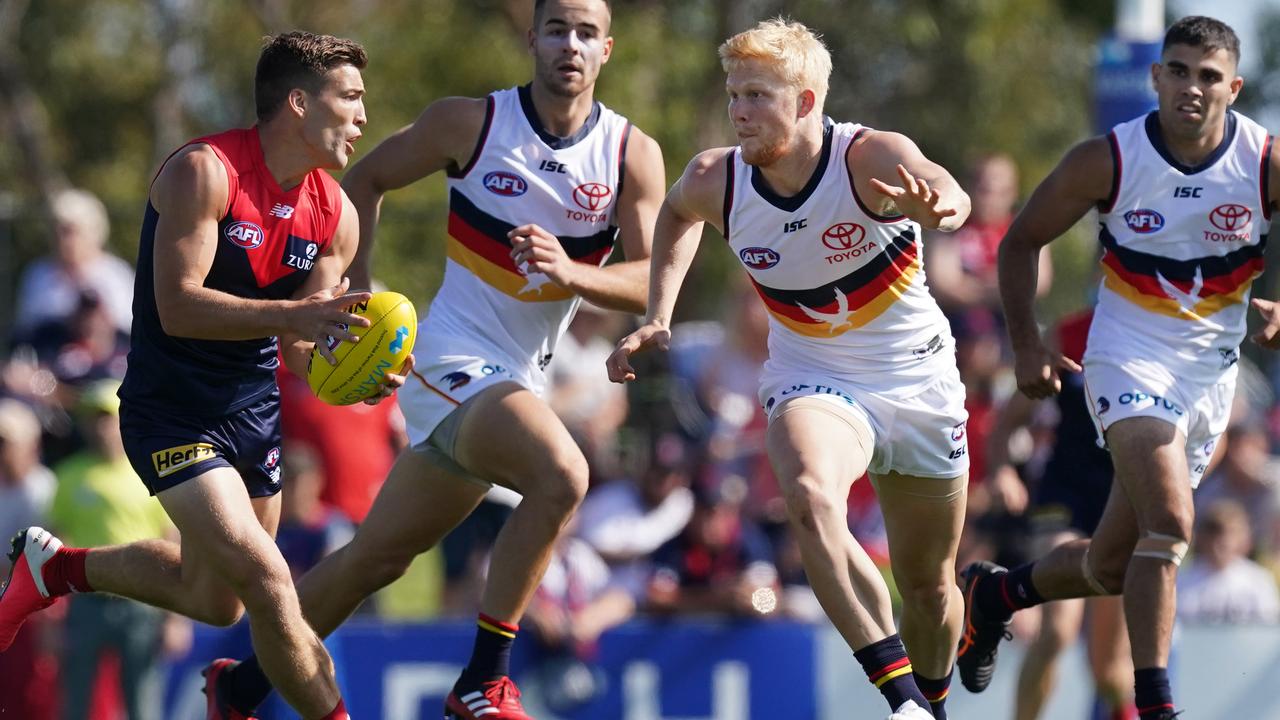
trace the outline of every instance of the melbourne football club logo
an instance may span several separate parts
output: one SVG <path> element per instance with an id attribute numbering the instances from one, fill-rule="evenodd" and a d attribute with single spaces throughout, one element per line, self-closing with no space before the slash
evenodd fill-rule
<path id="1" fill-rule="evenodd" d="M 1251 222 L 1252 214 L 1248 208 L 1240 204 L 1228 203 L 1217 206 L 1209 215 L 1210 222 L 1218 229 L 1226 232 L 1230 232 L 1244 229 Z"/>
<path id="2" fill-rule="evenodd" d="M 1160 213 L 1149 209 L 1137 209 L 1129 211 L 1124 214 L 1125 221 L 1130 230 L 1140 234 L 1147 234 L 1156 232 L 1164 227 L 1165 219 Z"/>
<path id="3" fill-rule="evenodd" d="M 607 185 L 596 182 L 589 182 L 577 186 L 573 192 L 573 198 L 575 203 L 584 210 L 591 212 L 598 212 L 604 210 L 611 204 L 613 192 Z"/>
<path id="4" fill-rule="evenodd" d="M 821 239 L 824 245 L 832 250 L 848 250 L 861 243 L 865 236 L 865 230 L 861 225 L 850 222 L 841 222 L 832 225 L 823 232 Z"/>
<path id="5" fill-rule="evenodd" d="M 755 270 L 761 270 L 771 268 L 777 265 L 780 261 L 780 255 L 772 249 L 760 247 L 751 247 L 742 249 L 739 253 L 742 262 L 748 267 Z"/>
<path id="6" fill-rule="evenodd" d="M 227 226 L 224 231 L 224 235 L 230 242 L 244 249 L 254 249 L 260 247 L 266 238 L 260 225 L 245 221 L 239 221 Z"/>
<path id="7" fill-rule="evenodd" d="M 525 194 L 528 188 L 526 181 L 518 175 L 503 171 L 494 171 L 485 175 L 482 182 L 483 186 L 490 192 L 505 197 L 515 197 Z"/>

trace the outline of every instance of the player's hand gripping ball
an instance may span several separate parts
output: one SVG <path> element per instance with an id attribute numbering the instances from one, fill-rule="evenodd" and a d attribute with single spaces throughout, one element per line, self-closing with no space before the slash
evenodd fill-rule
<path id="1" fill-rule="evenodd" d="M 411 302 L 401 294 L 393 292 L 377 292 L 367 301 L 348 308 L 347 312 L 368 318 L 372 324 L 368 328 L 358 329 L 359 341 L 351 344 L 328 336 L 326 344 L 338 363 L 332 366 L 316 349 L 312 351 L 308 360 L 307 377 L 311 390 L 320 400 L 333 405 L 348 405 L 360 402 L 381 392 L 386 373 L 400 373 L 414 346 L 417 327 L 416 312 Z"/>

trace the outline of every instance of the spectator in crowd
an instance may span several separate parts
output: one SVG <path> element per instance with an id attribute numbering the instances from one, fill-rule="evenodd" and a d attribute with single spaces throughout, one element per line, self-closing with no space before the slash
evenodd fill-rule
<path id="1" fill-rule="evenodd" d="M 129 263 L 104 249 L 110 230 L 106 208 L 96 196 L 84 190 L 70 189 L 57 193 L 51 203 L 54 226 L 52 254 L 30 263 L 20 278 L 15 317 L 15 334 L 20 345 L 34 329 L 49 321 L 65 320 L 75 313 L 82 291 L 93 290 L 104 304 L 116 328 L 126 332 L 130 329 L 134 273 Z"/>
<path id="2" fill-rule="evenodd" d="M 1236 624 L 1280 622 L 1280 596 L 1274 575 L 1247 557 L 1250 551 L 1249 515 L 1239 502 L 1224 499 L 1213 502 L 1200 514 L 1197 531 L 1193 540 L 1193 554 L 1190 564 L 1178 574 L 1177 616 L 1185 622 Z"/>
<path id="3" fill-rule="evenodd" d="M 56 486 L 54 474 L 40 462 L 41 444 L 41 426 L 34 412 L 24 403 L 12 398 L 1 398 L 0 403 L 0 542 L 0 578 L 7 578 L 11 564 L 8 555 L 10 537 L 28 525 L 44 523 Z M 0 655 L 0 717 L 30 720 L 54 720 L 55 712 L 57 661 L 43 640 L 56 623 L 56 618 L 40 615 L 22 628 L 10 649 Z"/>
<path id="4" fill-rule="evenodd" d="M 1270 454 L 1268 432 L 1262 419 L 1246 416 L 1234 420 L 1226 431 L 1219 464 L 1197 491 L 1195 499 L 1198 514 L 1217 501 L 1227 499 L 1237 501 L 1246 511 L 1252 532 L 1251 545 L 1255 554 L 1265 561 L 1274 561 L 1277 550 L 1274 543 L 1280 530 L 1280 459 Z"/>
<path id="5" fill-rule="evenodd" d="M 311 391 L 306 380 L 287 370 L 282 363 L 276 377 L 280 390 L 282 436 L 287 442 L 308 448 L 315 455 L 314 464 L 322 474 L 319 499 L 328 506 L 338 509 L 352 522 L 358 524 L 364 520 L 397 455 L 406 443 L 403 419 L 394 397 L 374 405 L 361 403 L 345 406 L 333 406 L 320 401 Z"/>
<path id="6" fill-rule="evenodd" d="M 1017 168 L 1011 156 L 997 153 L 981 157 L 972 167 L 967 187 L 972 205 L 971 214 L 963 227 L 953 233 L 933 233 L 925 244 L 930 287 L 939 304 L 949 317 L 970 309 L 982 309 L 994 318 L 1001 316 L 996 270 L 998 248 L 1013 219 L 1019 193 Z M 1038 297 L 1047 293 L 1050 285 L 1052 266 L 1050 255 L 1046 252 L 1040 255 Z"/>
<path id="7" fill-rule="evenodd" d="M 614 348 L 610 339 L 621 333 L 625 315 L 600 308 L 584 301 L 557 346 L 553 358 L 546 371 L 550 382 L 549 403 L 581 447 L 590 466 L 592 483 L 616 473 L 617 432 L 626 418 L 628 407 L 626 389 L 610 382 L 603 368 L 605 360 Z"/>
<path id="8" fill-rule="evenodd" d="M 711 485 L 700 483 L 695 485 L 695 507 L 692 518 L 683 532 L 658 550 L 654 558 L 655 570 L 649 584 L 646 606 L 653 611 L 683 614 L 721 614 L 743 616 L 773 613 L 778 607 L 778 576 L 768 539 L 760 528 L 741 512 L 746 493 L 745 483 L 740 480 Z"/>
<path id="9" fill-rule="evenodd" d="M 287 443 L 282 447 L 283 467 L 281 515 L 276 540 L 295 580 L 299 578 L 322 558 L 350 541 L 354 534 L 354 525 L 343 512 L 322 502 L 321 496 L 325 483 L 325 473 L 318 454 L 307 445 Z"/>
<path id="10" fill-rule="evenodd" d="M 621 479 L 593 488 L 588 494 L 577 514 L 577 534 L 610 565 L 618 584 L 627 588 L 639 601 L 645 593 L 652 567 L 651 555 L 680 534 L 688 524 L 694 512 L 694 497 L 690 485 L 694 466 L 694 450 L 675 433 L 667 433 L 660 436 L 649 451 L 642 454 L 644 467 L 635 479 Z"/>
<path id="11" fill-rule="evenodd" d="M 119 425 L 119 381 L 103 380 L 84 387 L 76 406 L 76 417 L 88 447 L 55 466 L 58 485 L 48 520 L 53 531 L 77 546 L 99 547 L 173 535 L 173 529 L 159 502 L 150 496 L 125 456 Z M 65 623 L 66 641 L 62 659 L 63 717 L 67 720 L 88 720 L 94 680 L 104 653 L 114 652 L 119 658 L 121 692 L 129 718 L 147 718 L 150 711 L 143 695 L 144 683 L 163 653 L 181 652 L 189 642 L 188 622 L 149 606 L 107 594 L 71 594 Z"/>
<path id="12" fill-rule="evenodd" d="M 523 619 L 537 640 L 536 672 L 539 676 L 544 703 L 551 712 L 565 714 L 597 697 L 603 689 L 602 673 L 594 664 L 598 651 L 598 639 L 606 631 L 629 620 L 635 614 L 636 602 L 631 592 L 613 582 L 608 564 L 584 540 L 572 535 L 572 528 L 557 541 L 549 566 Z"/>
<path id="13" fill-rule="evenodd" d="M 23 528 L 43 522 L 55 491 L 56 483 L 54 474 L 40 462 L 41 427 L 35 413 L 22 402 L 11 398 L 2 398 L 0 402 L 0 539 L 6 540 Z M 0 556 L 0 576 L 7 577 L 10 564 L 7 554 L 7 542 Z"/>
<path id="14" fill-rule="evenodd" d="M 32 346 L 40 363 L 49 368 L 59 383 L 74 385 L 107 378 L 123 379 L 129 347 L 129 334 L 117 327 L 108 308 L 96 290 L 86 289 L 79 294 L 75 308 L 69 317 L 49 321 L 37 327 L 32 336 Z"/>

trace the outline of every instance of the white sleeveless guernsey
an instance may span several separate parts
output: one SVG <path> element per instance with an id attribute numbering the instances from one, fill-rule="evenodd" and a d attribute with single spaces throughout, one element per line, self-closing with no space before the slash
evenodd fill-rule
<path id="1" fill-rule="evenodd" d="M 1114 160 L 1113 194 L 1099 216 L 1103 275 L 1096 317 L 1091 329 L 1086 359 L 1121 364 L 1132 357 L 1154 361 L 1169 369 L 1175 377 L 1196 381 L 1211 381 L 1237 361 L 1239 345 L 1245 335 L 1251 283 L 1263 271 L 1263 253 L 1270 225 L 1267 179 L 1272 140 L 1264 128 L 1229 109 L 1223 143 L 1197 167 L 1182 166 L 1165 148 L 1156 112 L 1116 126 L 1108 135 Z"/>
<path id="2" fill-rule="evenodd" d="M 926 287 L 919 225 L 903 216 L 883 217 L 870 212 L 855 195 L 845 153 L 853 139 L 868 129 L 858 124 L 827 122 L 820 162 L 808 184 L 797 195 L 784 199 L 770 190 L 761 174 L 742 160 L 740 148 L 729 154 L 724 228 L 729 244 L 747 271 L 770 314 L 769 357 L 765 371 L 816 370 L 838 377 L 848 377 L 883 392 L 907 391 L 954 368 L 953 343 L 947 321 Z"/>
<path id="3" fill-rule="evenodd" d="M 420 330 L 427 340 L 437 338 L 472 347 L 490 357 L 496 352 L 513 362 L 532 366 L 539 377 L 580 303 L 579 297 L 551 282 L 544 273 L 527 274 L 511 260 L 508 230 L 532 222 L 556 236 L 572 260 L 602 266 L 611 254 L 617 233 L 615 211 L 623 175 L 623 160 L 631 126 L 627 120 L 598 102 L 581 130 L 571 138 L 558 138 L 542 129 L 526 85 L 490 94 L 484 128 L 469 165 L 449 175 L 449 214 L 446 275 Z"/>

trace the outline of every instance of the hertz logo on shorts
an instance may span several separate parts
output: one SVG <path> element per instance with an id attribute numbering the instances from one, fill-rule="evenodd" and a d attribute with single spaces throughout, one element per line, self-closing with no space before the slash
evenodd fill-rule
<path id="1" fill-rule="evenodd" d="M 195 443 L 186 445 L 177 446 L 152 453 L 153 465 L 159 477 L 164 477 L 193 464 L 216 457 L 214 446 L 208 443 Z"/>

